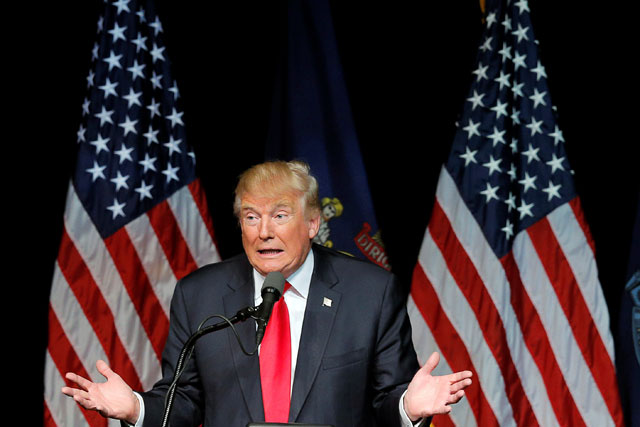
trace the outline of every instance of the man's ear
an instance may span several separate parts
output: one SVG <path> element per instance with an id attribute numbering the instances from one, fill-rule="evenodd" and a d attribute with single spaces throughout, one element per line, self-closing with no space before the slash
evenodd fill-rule
<path id="1" fill-rule="evenodd" d="M 317 215 L 313 216 L 308 220 L 309 232 L 309 238 L 312 239 L 316 236 L 319 230 L 319 226 L 321 222 L 321 217 L 319 213 Z"/>

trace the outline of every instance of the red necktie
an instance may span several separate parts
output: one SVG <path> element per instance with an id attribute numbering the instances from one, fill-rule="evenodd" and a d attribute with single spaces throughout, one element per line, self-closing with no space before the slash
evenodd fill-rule
<path id="1" fill-rule="evenodd" d="M 265 417 L 265 422 L 287 422 L 289 415 L 291 379 L 291 347 L 289 317 L 288 309 L 283 295 L 291 285 L 287 282 L 284 289 L 282 298 L 275 304 L 261 344 L 259 359 L 263 401 Z"/>

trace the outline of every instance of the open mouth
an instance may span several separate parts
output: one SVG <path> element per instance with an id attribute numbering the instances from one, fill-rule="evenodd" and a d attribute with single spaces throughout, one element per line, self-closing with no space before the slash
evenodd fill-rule
<path id="1" fill-rule="evenodd" d="M 280 249 L 262 249 L 257 251 L 262 255 L 275 255 L 280 253 L 284 251 Z"/>

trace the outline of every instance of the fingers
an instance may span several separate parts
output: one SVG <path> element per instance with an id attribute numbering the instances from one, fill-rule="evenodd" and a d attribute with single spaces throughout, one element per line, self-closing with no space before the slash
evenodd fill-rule
<path id="1" fill-rule="evenodd" d="M 66 379 L 75 383 L 79 386 L 84 390 L 88 390 L 89 387 L 95 383 L 75 373 L 70 372 L 65 375 Z M 117 374 L 113 371 L 110 368 L 103 360 L 98 360 L 96 363 L 96 367 L 99 373 L 103 375 L 107 380 Z"/>
<path id="2" fill-rule="evenodd" d="M 66 380 L 67 379 L 73 382 L 83 389 L 84 390 L 88 390 L 89 386 L 93 383 L 89 380 L 88 380 L 81 376 L 70 372 L 65 375 Z"/>
<path id="3" fill-rule="evenodd" d="M 88 393 L 86 391 L 65 386 L 61 388 L 62 393 L 66 395 L 75 399 L 77 395 L 78 396 L 83 396 L 81 397 L 87 398 L 88 397 Z"/>
<path id="4" fill-rule="evenodd" d="M 88 396 L 83 396 L 79 394 L 73 395 L 73 399 L 84 408 L 87 409 L 95 409 L 95 406 Z"/>
<path id="5" fill-rule="evenodd" d="M 422 368 L 423 369 L 425 370 L 427 374 L 430 374 L 433 370 L 437 366 L 439 362 L 440 356 L 438 352 L 433 352 L 427 360 Z"/>
<path id="6" fill-rule="evenodd" d="M 74 398 L 74 400 L 83 399 L 88 399 L 89 397 L 88 389 L 93 383 L 79 375 L 70 372 L 65 375 L 66 379 L 76 384 L 80 388 L 76 388 L 67 386 L 61 388 L 62 393 L 70 397 Z"/>
<path id="7" fill-rule="evenodd" d="M 84 401 L 87 401 L 90 397 L 88 391 L 89 389 L 94 383 L 87 379 L 75 373 L 70 372 L 65 375 L 66 379 L 76 384 L 80 388 L 65 386 L 61 388 L 62 393 L 72 398 L 85 407 Z"/>
<path id="8" fill-rule="evenodd" d="M 450 390 L 452 394 L 456 393 L 457 391 L 462 390 L 472 384 L 472 380 L 471 379 L 472 375 L 472 371 L 461 371 L 461 372 L 450 374 L 448 378 L 450 385 Z"/>
<path id="9" fill-rule="evenodd" d="M 455 383 L 450 386 L 450 394 L 447 400 L 447 404 L 454 404 L 459 402 L 465 395 L 464 389 L 472 384 L 472 381 L 469 377 L 463 380 Z"/>
<path id="10" fill-rule="evenodd" d="M 453 383 L 450 388 L 452 394 L 460 390 L 462 390 L 472 384 L 472 380 L 469 378 L 467 378 L 460 381 Z"/>
<path id="11" fill-rule="evenodd" d="M 429 413 L 424 415 L 423 418 L 429 417 L 429 416 L 445 414 L 449 414 L 452 410 L 451 406 L 448 405 L 450 404 L 446 404 L 436 409 Z"/>
<path id="12" fill-rule="evenodd" d="M 449 398 L 447 402 L 448 405 L 458 403 L 465 395 L 465 394 L 464 390 L 461 390 L 451 395 Z"/>
<path id="13" fill-rule="evenodd" d="M 96 367 L 99 373 L 103 375 L 107 380 L 112 376 L 115 374 L 107 364 L 107 363 L 102 360 L 98 360 L 96 363 Z"/>
<path id="14" fill-rule="evenodd" d="M 465 370 L 467 371 L 462 371 L 455 373 L 449 375 L 449 379 L 452 383 L 465 380 L 466 379 L 470 378 L 474 375 L 471 371 Z"/>
<path id="15" fill-rule="evenodd" d="M 103 412 L 103 407 L 99 405 L 99 403 L 87 395 L 86 396 L 79 394 L 73 396 L 74 401 L 84 408 L 84 409 L 98 411 L 104 416 L 108 416 Z"/>
<path id="16" fill-rule="evenodd" d="M 88 392 L 70 387 L 62 387 L 61 391 L 66 395 L 74 399 L 74 401 L 86 409 L 93 410 L 97 408 L 95 404 L 91 399 Z"/>

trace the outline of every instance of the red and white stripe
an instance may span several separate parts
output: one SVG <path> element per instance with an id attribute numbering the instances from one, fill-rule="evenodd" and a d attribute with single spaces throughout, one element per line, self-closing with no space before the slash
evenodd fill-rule
<path id="1" fill-rule="evenodd" d="M 515 237 L 512 251 L 499 260 L 485 239 L 481 229 L 462 199 L 453 179 L 443 166 L 440 176 L 431 220 L 425 234 L 414 274 L 408 307 L 413 329 L 414 345 L 421 363 L 434 351 L 440 351 L 448 372 L 469 369 L 474 372 L 474 383 L 468 390 L 464 401 L 455 406 L 450 416 L 434 418 L 434 425 L 516 425 L 520 426 L 587 425 L 623 425 L 613 360 L 613 346 L 606 303 L 598 279 L 592 243 L 577 199 L 560 207 Z"/>
<path id="2" fill-rule="evenodd" d="M 149 389 L 161 376 L 161 354 L 168 331 L 170 302 L 177 280 L 200 266 L 220 260 L 202 188 L 197 179 L 103 241 L 77 196 L 73 185 L 69 185 L 64 218 L 64 228 L 51 289 L 49 321 L 49 342 L 45 363 L 45 424 L 54 426 L 107 425 L 107 421 L 94 412 L 81 410 L 77 404 L 60 392 L 66 372 L 76 372 L 95 381 L 104 381 L 94 366 L 98 359 L 104 360 L 136 390 Z"/>

